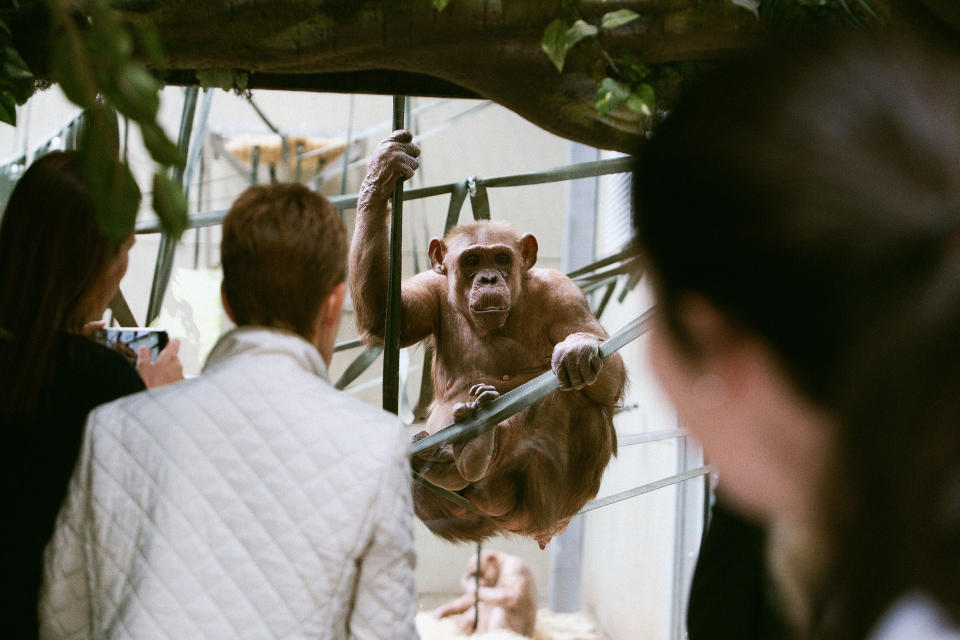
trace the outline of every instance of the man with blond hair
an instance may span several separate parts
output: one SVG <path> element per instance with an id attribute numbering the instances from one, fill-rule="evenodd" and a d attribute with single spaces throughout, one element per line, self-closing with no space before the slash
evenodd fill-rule
<path id="1" fill-rule="evenodd" d="M 223 306 L 237 327 L 222 336 L 210 354 L 201 375 L 176 385 L 137 394 L 104 406 L 90 414 L 80 457 L 46 557 L 45 581 L 41 594 L 40 618 L 42 638 L 242 638 L 415 639 L 411 495 L 404 429 L 397 419 L 334 389 L 327 377 L 345 291 L 347 235 L 339 214 L 326 199 L 299 185 L 252 186 L 238 198 L 222 222 Z"/>

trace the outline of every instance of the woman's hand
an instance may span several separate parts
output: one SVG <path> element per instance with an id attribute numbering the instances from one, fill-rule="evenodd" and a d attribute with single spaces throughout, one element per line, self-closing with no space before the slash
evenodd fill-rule
<path id="1" fill-rule="evenodd" d="M 175 338 L 171 338 L 166 346 L 159 354 L 155 362 L 151 363 L 151 349 L 146 346 L 141 346 L 138 351 L 136 364 L 136 368 L 147 388 L 157 387 L 184 379 L 181 362 L 178 357 L 180 341 Z"/>

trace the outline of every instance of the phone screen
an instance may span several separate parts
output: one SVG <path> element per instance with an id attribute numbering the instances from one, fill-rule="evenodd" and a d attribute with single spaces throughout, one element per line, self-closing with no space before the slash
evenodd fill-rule
<path id="1" fill-rule="evenodd" d="M 155 362 L 159 352 L 167 345 L 168 337 L 166 330 L 149 328 L 107 328 L 98 330 L 93 336 L 96 341 L 124 355 L 132 364 L 136 364 L 137 352 L 142 345 L 151 348 L 151 362 Z"/>

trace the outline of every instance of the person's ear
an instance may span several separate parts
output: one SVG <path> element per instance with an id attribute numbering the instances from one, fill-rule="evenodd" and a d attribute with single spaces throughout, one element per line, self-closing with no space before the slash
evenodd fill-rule
<path id="1" fill-rule="evenodd" d="M 527 233 L 522 236 L 520 240 L 521 246 L 521 262 L 524 270 L 528 270 L 536 264 L 538 249 L 538 243 L 534 235 Z"/>
<path id="2" fill-rule="evenodd" d="M 696 294 L 688 294 L 680 297 L 677 303 L 677 317 L 686 334 L 686 339 L 691 343 L 688 350 L 688 363 L 697 374 L 705 395 L 718 395 L 720 388 L 726 392 L 735 392 L 750 382 L 761 341 L 753 337 L 708 299 Z"/>
<path id="3" fill-rule="evenodd" d="M 220 289 L 221 295 L 221 300 L 223 308 L 230 321 L 236 324 L 236 321 L 233 313 L 229 306 L 225 289 L 225 282 L 222 280 Z"/>
<path id="4" fill-rule="evenodd" d="M 432 270 L 438 274 L 442 275 L 446 275 L 446 267 L 443 262 L 446 254 L 446 246 L 442 239 L 438 238 L 432 238 L 429 243 L 428 252 Z"/>
<path id="5" fill-rule="evenodd" d="M 345 299 L 346 291 L 346 286 L 345 282 L 339 282 L 331 291 L 327 296 L 323 304 L 322 311 L 322 324 L 326 327 L 336 327 L 340 320 L 342 307 Z"/>

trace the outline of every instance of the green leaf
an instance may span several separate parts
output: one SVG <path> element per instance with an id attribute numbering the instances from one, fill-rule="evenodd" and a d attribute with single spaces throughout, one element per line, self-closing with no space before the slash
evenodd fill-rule
<path id="1" fill-rule="evenodd" d="M 92 112 L 88 120 L 90 125 L 84 134 L 80 149 L 84 160 L 84 173 L 89 186 L 101 228 L 108 237 L 115 242 L 122 242 L 133 230 L 141 195 L 135 180 L 128 166 L 120 162 L 117 151 L 118 142 L 114 140 L 109 114 L 102 107 L 100 112 Z"/>
<path id="2" fill-rule="evenodd" d="M 445 9 L 449 2 L 449 0 L 433 0 L 433 4 L 435 8 L 438 12 L 442 12 Z"/>
<path id="3" fill-rule="evenodd" d="M 13 95 L 5 90 L 0 93 L 0 121 L 13 126 L 16 126 L 16 101 Z"/>
<path id="4" fill-rule="evenodd" d="M 180 238 L 187 225 L 187 204 L 186 197 L 178 183 L 170 178 L 165 172 L 154 173 L 153 184 L 153 207 L 157 214 L 165 233 L 171 236 L 176 240 Z"/>
<path id="5" fill-rule="evenodd" d="M 154 160 L 159 163 L 168 166 L 184 167 L 185 161 L 177 145 L 171 141 L 161 127 L 155 121 L 140 123 L 141 134 L 145 145 Z"/>
<path id="6" fill-rule="evenodd" d="M 625 102 L 631 94 L 629 86 L 610 77 L 605 77 L 598 88 L 596 104 L 599 114 L 602 117 Z"/>
<path id="7" fill-rule="evenodd" d="M 108 85 L 102 87 L 105 94 L 121 113 L 138 122 L 142 121 L 153 120 L 159 107 L 159 98 L 158 93 L 162 84 L 155 78 L 140 64 L 132 62 L 128 62 L 118 69 L 114 79 L 115 83 L 115 91 Z"/>
<path id="8" fill-rule="evenodd" d="M 650 84 L 642 83 L 632 91 L 626 101 L 627 107 L 646 116 L 651 116 L 655 108 L 656 98 L 654 89 Z"/>
<path id="9" fill-rule="evenodd" d="M 568 23 L 562 19 L 556 19 L 549 24 L 545 30 L 541 45 L 542 50 L 546 53 L 558 71 L 562 71 L 566 55 L 568 50 L 564 45 L 564 37 L 568 27 Z"/>
<path id="10" fill-rule="evenodd" d="M 625 80 L 632 86 L 638 84 L 648 77 L 650 73 L 649 67 L 641 62 L 636 56 L 629 51 L 625 50 L 620 53 L 620 67 L 623 73 Z"/>
<path id="11" fill-rule="evenodd" d="M 90 91 L 92 80 L 91 70 L 74 64 L 74 57 L 68 37 L 61 31 L 55 41 L 51 63 L 51 78 L 59 84 L 64 94 L 74 103 L 85 108 L 93 107 L 96 100 L 96 95 Z"/>
<path id="12" fill-rule="evenodd" d="M 622 9 L 615 11 L 609 12 L 603 15 L 601 24 L 604 29 L 613 29 L 627 24 L 641 17 L 637 12 L 627 9 Z"/>
<path id="13" fill-rule="evenodd" d="M 3 49 L 4 61 L 4 69 L 7 78 L 14 79 L 25 79 L 34 77 L 32 73 L 16 49 L 8 45 Z"/>
<path id="14" fill-rule="evenodd" d="M 152 27 L 140 27 L 135 29 L 135 33 L 142 47 L 149 59 L 155 67 L 161 68 L 166 66 L 162 45 L 158 30 Z"/>
<path id="15" fill-rule="evenodd" d="M 562 72 L 567 55 L 574 45 L 586 38 L 596 36 L 599 31 L 597 27 L 582 20 L 578 20 L 569 26 L 566 20 L 556 19 L 547 26 L 540 46 L 560 73 Z"/>

